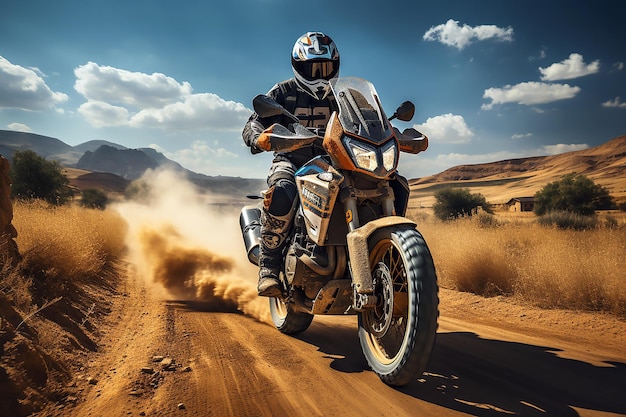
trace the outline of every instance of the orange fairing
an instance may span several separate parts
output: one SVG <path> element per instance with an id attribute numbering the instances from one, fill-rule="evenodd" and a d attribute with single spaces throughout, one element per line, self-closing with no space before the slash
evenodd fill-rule
<path id="1" fill-rule="evenodd" d="M 338 169 L 357 170 L 350 156 L 341 141 L 342 136 L 344 132 L 336 112 L 333 112 L 327 125 L 323 143 L 323 147 L 335 162 L 335 167 Z"/>

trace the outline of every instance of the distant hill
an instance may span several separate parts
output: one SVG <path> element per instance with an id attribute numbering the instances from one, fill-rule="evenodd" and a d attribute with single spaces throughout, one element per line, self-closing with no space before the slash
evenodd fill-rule
<path id="1" fill-rule="evenodd" d="M 595 147 L 556 155 L 505 160 L 490 163 L 455 166 L 438 174 L 410 181 L 412 196 L 419 204 L 430 205 L 434 202 L 433 193 L 440 188 L 451 185 L 469 188 L 473 192 L 480 192 L 492 203 L 503 203 L 514 197 L 532 196 L 544 186 L 571 172 L 583 174 L 607 189 L 618 202 L 626 200 L 626 136 L 621 136 Z"/>
<path id="2" fill-rule="evenodd" d="M 57 139 L 45 136 L 23 132 L 0 130 L 0 154 L 4 156 L 8 159 L 11 159 L 15 151 L 32 150 L 42 157 L 51 160 L 56 160 L 63 164 L 73 164 L 83 153 L 76 150 L 71 146 Z"/>
<path id="3" fill-rule="evenodd" d="M 94 151 L 100 147 L 104 145 L 112 147 L 118 149 L 128 149 L 127 147 L 111 142 L 103 140 L 91 140 L 75 146 L 73 148 L 78 151 L 82 153 L 89 151 Z"/>
<path id="4" fill-rule="evenodd" d="M 106 191 L 119 192 L 131 181 L 140 177 L 146 169 L 167 168 L 180 172 L 200 188 L 213 192 L 239 196 L 256 193 L 267 187 L 263 179 L 249 179 L 237 177 L 209 176 L 191 171 L 151 148 L 130 149 L 122 145 L 102 140 L 91 140 L 75 146 L 70 146 L 58 139 L 30 133 L 0 130 L 0 154 L 11 160 L 15 151 L 31 150 L 49 160 L 56 160 L 65 167 L 73 186 L 83 189 L 89 185 Z"/>
<path id="5" fill-rule="evenodd" d="M 86 151 L 76 164 L 75 167 L 81 169 L 98 172 L 107 172 L 116 174 L 128 180 L 133 180 L 139 178 L 148 169 L 156 169 L 159 165 L 155 160 L 141 150 L 135 149 L 119 149 L 106 145 L 102 145 L 94 151 Z"/>

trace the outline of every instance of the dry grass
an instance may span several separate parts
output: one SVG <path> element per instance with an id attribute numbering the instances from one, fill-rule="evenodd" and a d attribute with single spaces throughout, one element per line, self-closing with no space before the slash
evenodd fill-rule
<path id="1" fill-rule="evenodd" d="M 412 210 L 408 215 L 417 220 L 419 229 L 423 234 L 431 250 L 437 268 L 441 286 L 488 296 L 501 295 L 511 296 L 518 300 L 545 308 L 566 308 L 570 309 L 607 312 L 626 318 L 626 228 L 622 219 L 612 228 L 603 227 L 583 231 L 563 230 L 541 226 L 529 219 L 517 221 L 510 217 L 496 216 L 495 220 L 486 221 L 478 217 L 450 222 L 440 222 L 423 210 Z"/>
<path id="2" fill-rule="evenodd" d="M 23 258 L 20 265 L 22 270 L 30 277 L 43 281 L 49 289 L 60 289 L 69 283 L 86 283 L 101 276 L 106 268 L 123 254 L 126 223 L 113 211 L 94 210 L 73 206 L 54 207 L 38 201 L 25 203 L 17 201 L 14 205 L 14 216 L 13 223 L 18 232 L 17 243 Z"/>
<path id="3" fill-rule="evenodd" d="M 77 394 L 69 384 L 70 370 L 80 363 L 83 352 L 96 350 L 99 335 L 97 321 L 110 312 L 111 300 L 116 288 L 119 260 L 124 254 L 126 224 L 116 212 L 103 211 L 71 206 L 55 207 L 39 202 L 14 202 L 13 224 L 18 232 L 17 242 L 22 258 L 16 264 L 6 263 L 0 270 L 0 345 L 5 371 L 4 387 L 13 387 L 13 394 L 3 398 L 0 393 L 0 408 L 10 415 L 32 415 L 49 402 Z"/>

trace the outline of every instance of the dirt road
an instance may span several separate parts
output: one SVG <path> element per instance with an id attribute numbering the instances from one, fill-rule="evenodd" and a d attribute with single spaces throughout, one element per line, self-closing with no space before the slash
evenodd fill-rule
<path id="1" fill-rule="evenodd" d="M 77 379 L 81 392 L 74 407 L 64 409 L 58 414 L 76 416 L 347 416 L 491 416 L 510 415 L 533 416 L 603 416 L 626 415 L 626 350 L 624 342 L 624 322 L 590 316 L 525 309 L 497 300 L 486 300 L 442 289 L 440 326 L 434 353 L 426 372 L 407 387 L 396 389 L 386 386 L 368 369 L 359 347 L 355 317 L 316 317 L 308 331 L 295 338 L 282 335 L 271 326 L 240 313 L 226 305 L 172 301 L 132 273 L 120 294 L 106 331 L 108 340 L 99 353 L 95 353 Z"/>

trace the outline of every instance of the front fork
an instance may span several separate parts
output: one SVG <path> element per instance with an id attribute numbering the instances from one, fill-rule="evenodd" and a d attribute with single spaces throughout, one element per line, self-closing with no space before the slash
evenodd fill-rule
<path id="1" fill-rule="evenodd" d="M 390 227 L 401 224 L 409 224 L 416 225 L 411 220 L 395 215 L 394 200 L 394 193 L 388 181 L 381 181 L 375 190 L 360 190 L 354 187 L 351 181 L 345 181 L 341 191 L 341 200 L 344 206 L 346 221 L 348 227 L 347 242 L 350 268 L 353 286 L 353 309 L 359 311 L 376 306 L 378 299 L 374 292 L 374 285 L 370 263 L 368 239 L 374 232 L 382 228 Z M 370 198 L 381 200 L 382 216 L 361 226 L 359 219 L 357 201 Z M 351 177 L 345 176 L 346 180 Z"/>

